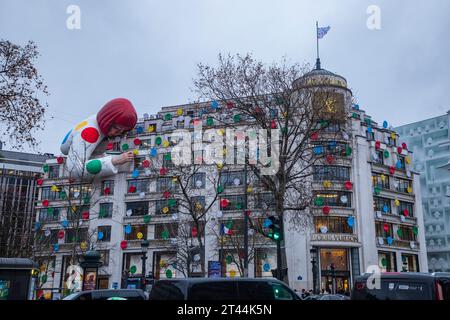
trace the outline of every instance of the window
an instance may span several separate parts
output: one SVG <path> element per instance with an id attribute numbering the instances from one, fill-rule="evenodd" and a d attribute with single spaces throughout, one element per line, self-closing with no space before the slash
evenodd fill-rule
<path id="1" fill-rule="evenodd" d="M 403 215 L 405 215 L 406 209 L 407 211 L 407 216 L 412 217 L 414 216 L 413 208 L 414 204 L 412 203 L 401 201 L 398 207 L 398 214 Z"/>
<path id="2" fill-rule="evenodd" d="M 254 196 L 256 197 L 255 202 L 255 208 L 262 209 L 271 209 L 275 208 L 276 205 L 274 195 L 271 193 L 261 193 Z"/>
<path id="3" fill-rule="evenodd" d="M 131 231 L 129 234 L 125 233 L 125 240 L 145 240 L 147 239 L 147 225 L 134 225 L 132 226 L 131 227 Z M 138 234 L 138 233 L 142 233 L 143 237 L 142 239 L 139 239 Z"/>
<path id="4" fill-rule="evenodd" d="M 395 190 L 400 192 L 409 193 L 408 190 L 412 192 L 412 181 L 404 179 L 397 178 L 394 179 Z"/>
<path id="5" fill-rule="evenodd" d="M 101 203 L 100 206 L 100 208 L 98 216 L 100 218 L 108 218 L 112 217 L 113 213 L 113 203 Z"/>
<path id="6" fill-rule="evenodd" d="M 142 171 L 144 170 L 144 166 L 143 168 L 142 163 L 145 159 L 145 157 L 141 157 L 137 156 L 135 157 L 134 158 L 134 169 L 137 169 L 138 171 Z"/>
<path id="7" fill-rule="evenodd" d="M 89 205 L 81 206 L 82 207 L 78 206 L 74 205 L 75 206 L 69 207 L 67 209 L 67 219 L 72 221 L 77 219 L 81 219 L 82 217 L 82 213 L 87 212 L 89 212 L 90 207 Z"/>
<path id="8" fill-rule="evenodd" d="M 178 204 L 179 203 L 175 202 L 175 205 L 171 206 L 168 199 L 163 199 L 165 200 L 158 200 L 154 202 L 155 204 L 155 214 L 172 214 L 178 212 Z M 168 209 L 168 210 L 166 213 L 165 211 Z"/>
<path id="9" fill-rule="evenodd" d="M 51 188 L 52 187 L 45 187 L 41 188 L 41 200 L 47 199 L 48 200 L 59 200 L 60 198 L 60 193 L 56 191 L 52 191 Z M 59 191 L 61 188 L 62 187 L 58 187 Z"/>
<path id="10" fill-rule="evenodd" d="M 163 154 L 163 167 L 166 168 L 172 168 L 174 167 L 174 163 L 172 162 L 171 153 L 169 152 Z"/>
<path id="11" fill-rule="evenodd" d="M 373 172 L 372 175 L 373 186 L 376 187 L 376 186 L 383 189 L 390 189 L 389 177 L 390 176 L 379 173 L 377 173 Z"/>
<path id="12" fill-rule="evenodd" d="M 51 179 L 58 178 L 59 176 L 59 165 L 49 165 L 48 168 L 49 168 L 48 173 L 48 178 Z"/>
<path id="13" fill-rule="evenodd" d="M 381 272 L 395 272 L 397 271 L 396 260 L 396 256 L 394 252 L 387 252 L 379 251 L 378 254 L 378 263 Z"/>
<path id="14" fill-rule="evenodd" d="M 392 138 L 393 137 L 388 137 L 388 145 L 391 146 L 396 146 L 397 144 L 397 140 Z"/>
<path id="15" fill-rule="evenodd" d="M 324 153 L 335 154 L 335 155 L 346 156 L 347 154 L 347 149 L 348 145 L 349 144 L 340 142 L 332 141 L 319 141 L 315 142 L 312 142 L 312 144 L 313 150 L 316 155 L 320 155 Z"/>
<path id="16" fill-rule="evenodd" d="M 397 165 L 397 169 L 405 169 L 406 167 L 406 161 L 404 156 L 397 155 L 397 159 L 398 163 Z"/>
<path id="17" fill-rule="evenodd" d="M 376 236 L 386 238 L 390 236 L 393 237 L 393 226 L 391 223 L 387 223 L 378 221 L 375 222 L 376 230 Z M 387 227 L 387 231 L 384 230 L 384 226 L 386 225 Z"/>
<path id="18" fill-rule="evenodd" d="M 375 133 L 373 131 L 371 132 L 368 130 L 366 130 L 366 136 L 368 141 L 372 141 L 375 140 Z"/>
<path id="19" fill-rule="evenodd" d="M 314 166 L 313 169 L 313 177 L 315 181 L 331 180 L 336 181 L 346 181 L 350 180 L 350 168 L 346 167 L 338 166 Z"/>
<path id="20" fill-rule="evenodd" d="M 102 261 L 103 262 L 103 266 L 109 266 L 109 250 L 98 250 L 99 254 L 100 252 L 100 258 L 101 256 L 100 261 Z"/>
<path id="21" fill-rule="evenodd" d="M 231 228 L 229 228 L 231 231 L 233 236 L 234 235 L 244 235 L 244 220 L 242 219 L 230 219 L 226 220 L 222 220 L 221 222 L 221 225 L 218 227 L 222 228 L 222 225 L 224 225 L 228 227 L 231 226 Z M 222 231 L 223 230 L 219 231 L 222 232 Z"/>
<path id="22" fill-rule="evenodd" d="M 206 177 L 206 173 L 199 172 L 192 174 L 191 183 L 191 187 L 195 189 L 204 189 L 205 187 Z"/>
<path id="23" fill-rule="evenodd" d="M 226 171 L 222 173 L 221 177 L 220 182 L 223 187 L 232 186 L 242 186 L 244 182 L 244 172 L 242 171 Z"/>
<path id="24" fill-rule="evenodd" d="M 44 208 L 39 210 L 39 221 L 44 223 L 49 222 L 55 222 L 59 221 L 60 213 L 62 208 L 55 208 L 51 207 L 49 208 Z"/>
<path id="25" fill-rule="evenodd" d="M 335 217 L 328 216 L 324 217 L 314 217 L 314 221 L 316 233 L 321 233 L 321 228 L 325 226 L 327 228 L 327 232 L 329 233 L 348 234 L 353 234 L 353 232 L 352 228 L 348 225 L 347 221 L 348 217 Z"/>
<path id="26" fill-rule="evenodd" d="M 178 233 L 178 224 L 176 223 L 169 223 L 165 224 L 155 224 L 155 228 L 154 239 L 166 239 L 165 235 L 169 235 L 167 237 L 172 239 L 177 237 Z"/>
<path id="27" fill-rule="evenodd" d="M 205 208 L 206 204 L 205 197 L 203 196 L 193 196 L 195 197 L 191 197 L 190 200 L 193 206 L 194 206 L 194 210 L 198 209 L 196 210 L 202 213 Z"/>
<path id="28" fill-rule="evenodd" d="M 88 230 L 85 228 L 81 228 L 79 229 L 70 229 L 66 230 L 65 235 L 65 243 L 77 243 L 85 241 L 87 241 L 88 235 Z"/>
<path id="29" fill-rule="evenodd" d="M 375 196 L 373 197 L 374 201 L 374 211 L 380 211 L 384 213 L 392 213 L 391 204 L 391 200 L 387 198 L 377 197 Z"/>
<path id="30" fill-rule="evenodd" d="M 40 245 L 44 246 L 48 244 L 54 244 L 58 243 L 58 234 L 59 230 L 51 230 L 49 236 L 46 236 L 44 230 L 40 230 L 37 232 L 36 241 L 38 245 Z"/>
<path id="31" fill-rule="evenodd" d="M 351 207 L 351 194 L 350 192 L 340 191 L 320 191 L 315 194 L 315 204 L 319 206 L 330 206 L 347 207 Z"/>
<path id="32" fill-rule="evenodd" d="M 139 149 L 150 149 L 152 146 L 152 139 L 143 139 L 142 141 L 141 139 L 141 144 L 139 145 Z"/>
<path id="33" fill-rule="evenodd" d="M 220 197 L 220 209 L 224 211 L 239 210 L 243 209 L 244 201 L 244 195 L 230 195 L 228 196 Z M 228 200 L 227 206 L 222 204 L 222 200 L 226 200 L 224 199 Z"/>
<path id="34" fill-rule="evenodd" d="M 405 241 L 416 241 L 416 235 L 415 235 L 412 227 L 408 226 L 398 226 L 398 231 L 399 239 Z"/>
<path id="35" fill-rule="evenodd" d="M 171 191 L 175 191 L 179 189 L 179 184 L 173 181 L 174 178 L 172 177 L 160 177 L 157 179 L 156 190 L 158 192 Z"/>
<path id="36" fill-rule="evenodd" d="M 97 240 L 100 242 L 110 242 L 111 238 L 111 226 L 99 226 L 97 230 Z"/>
<path id="37" fill-rule="evenodd" d="M 113 195 L 114 193 L 114 180 L 104 180 L 106 181 L 102 181 L 102 187 L 101 194 L 102 196 L 107 195 Z M 105 194 L 105 190 L 106 188 L 107 192 Z M 109 194 L 108 192 L 109 190 Z"/>
<path id="38" fill-rule="evenodd" d="M 70 197 L 73 199 L 79 199 L 80 197 L 83 199 L 88 198 L 91 196 L 92 192 L 92 186 L 89 184 L 85 184 L 80 187 L 80 185 L 72 185 L 69 187 Z"/>
<path id="39" fill-rule="evenodd" d="M 418 257 L 417 255 L 409 254 L 401 254 L 402 262 L 402 272 L 419 272 L 419 268 Z"/>
<path id="40" fill-rule="evenodd" d="M 134 216 L 147 215 L 149 211 L 149 202 L 143 201 L 145 202 L 130 202 L 126 203 L 126 211 L 131 210 L 131 216 Z"/>
<path id="41" fill-rule="evenodd" d="M 127 192 L 129 192 L 130 187 L 133 186 L 136 188 L 135 193 L 148 192 L 150 180 L 148 179 L 135 179 L 133 180 L 128 180 Z"/>
<path id="42" fill-rule="evenodd" d="M 384 155 L 382 150 L 377 150 L 379 151 L 375 151 L 376 157 L 377 158 L 373 159 L 373 162 L 383 165 L 384 165 Z"/>

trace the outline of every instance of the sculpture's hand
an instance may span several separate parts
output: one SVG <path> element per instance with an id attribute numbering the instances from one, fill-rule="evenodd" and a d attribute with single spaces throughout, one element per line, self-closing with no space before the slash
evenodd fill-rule
<path id="1" fill-rule="evenodd" d="M 112 162 L 113 165 L 121 165 L 134 160 L 134 155 L 132 151 L 128 151 L 120 155 L 113 157 Z"/>

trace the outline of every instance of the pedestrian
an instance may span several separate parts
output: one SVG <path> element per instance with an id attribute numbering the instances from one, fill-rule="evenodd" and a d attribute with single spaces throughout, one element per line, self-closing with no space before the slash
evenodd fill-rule
<path id="1" fill-rule="evenodd" d="M 135 108 L 129 100 L 122 98 L 118 98 L 110 101 L 103 106 L 97 114 L 91 116 L 79 123 L 76 127 L 69 131 L 63 140 L 60 148 L 62 153 L 68 157 L 65 164 L 66 170 L 72 178 L 82 178 L 92 176 L 100 177 L 112 175 L 118 172 L 117 166 L 130 162 L 134 159 L 134 155 L 132 151 L 113 156 L 104 154 L 108 149 L 112 149 L 112 143 L 110 139 L 120 136 L 133 129 L 137 122 L 137 116 Z"/>

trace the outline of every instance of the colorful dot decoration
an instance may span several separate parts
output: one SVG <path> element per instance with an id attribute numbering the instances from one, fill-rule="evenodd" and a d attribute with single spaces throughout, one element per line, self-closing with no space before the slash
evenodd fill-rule
<path id="1" fill-rule="evenodd" d="M 97 129 L 93 127 L 89 127 L 82 130 L 81 135 L 82 139 L 89 143 L 96 143 L 98 140 L 100 135 Z"/>
<path id="2" fill-rule="evenodd" d="M 86 165 L 86 170 L 91 174 L 98 174 L 102 169 L 102 164 L 100 160 L 96 159 L 92 160 L 90 160 Z"/>
<path id="3" fill-rule="evenodd" d="M 124 151 L 128 151 L 129 149 L 129 145 L 127 143 L 123 143 L 125 144 L 122 144 L 122 150 Z"/>

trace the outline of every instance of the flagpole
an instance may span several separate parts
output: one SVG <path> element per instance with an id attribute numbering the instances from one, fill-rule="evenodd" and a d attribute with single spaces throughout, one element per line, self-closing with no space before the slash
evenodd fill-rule
<path id="1" fill-rule="evenodd" d="M 317 46 L 316 44 L 317 52 L 316 69 L 320 69 L 320 65 L 319 50 L 319 45 L 318 28 L 318 21 L 316 21 L 316 38 Z"/>

